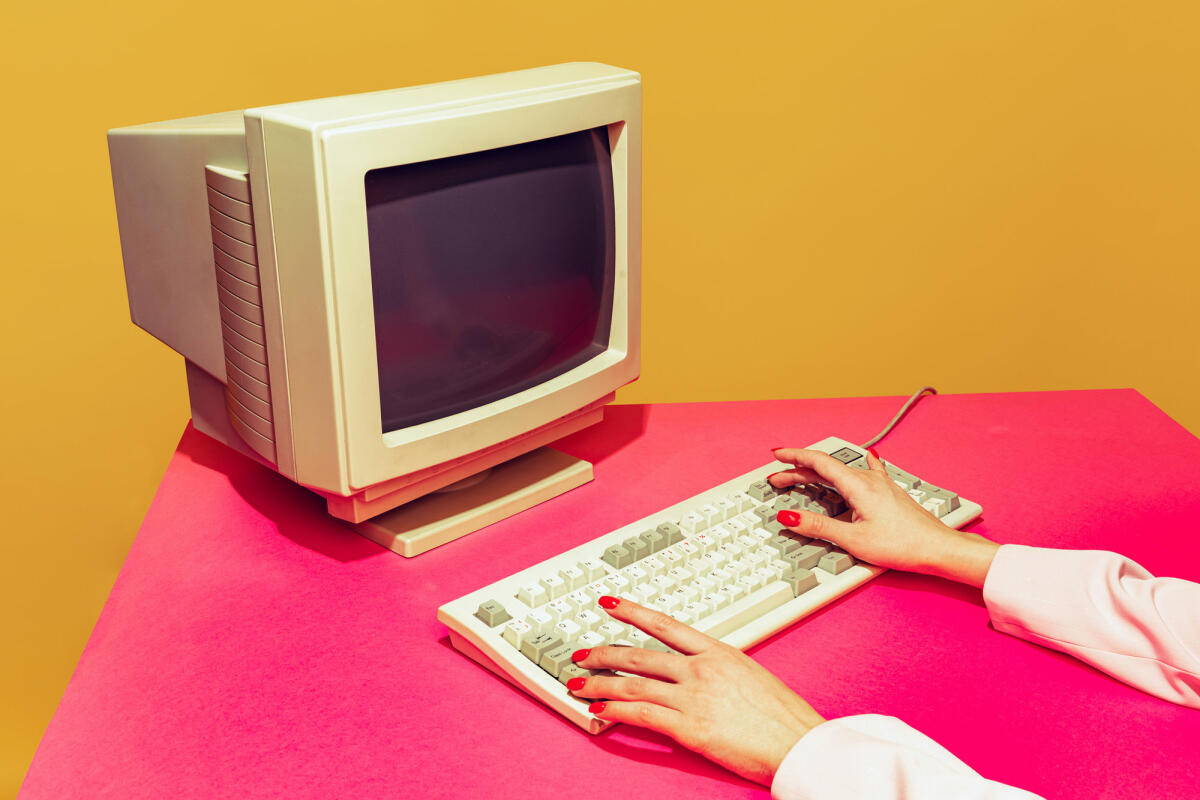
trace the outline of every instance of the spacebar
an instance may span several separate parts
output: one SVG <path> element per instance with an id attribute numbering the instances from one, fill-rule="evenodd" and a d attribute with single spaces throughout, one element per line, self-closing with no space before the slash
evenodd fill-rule
<path id="1" fill-rule="evenodd" d="M 694 627 L 715 638 L 719 639 L 751 622 L 771 610 L 793 599 L 794 593 L 789 585 L 781 581 L 773 581 L 764 587 L 736 601 L 729 606 L 698 622 Z"/>

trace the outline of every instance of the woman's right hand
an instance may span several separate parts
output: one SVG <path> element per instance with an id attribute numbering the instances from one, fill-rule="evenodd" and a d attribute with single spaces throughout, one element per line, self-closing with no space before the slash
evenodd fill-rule
<path id="1" fill-rule="evenodd" d="M 814 450 L 783 448 L 773 452 L 777 459 L 795 467 L 770 476 L 770 484 L 781 489 L 804 483 L 822 483 L 833 486 L 852 508 L 852 521 L 846 522 L 803 510 L 779 512 L 779 521 L 789 529 L 807 537 L 827 540 L 843 548 L 856 557 L 879 566 L 940 576 L 982 588 L 998 545 L 976 534 L 956 530 L 945 525 L 923 508 L 888 476 L 881 461 L 872 453 L 867 455 L 869 470 L 852 469 L 826 453 Z"/>

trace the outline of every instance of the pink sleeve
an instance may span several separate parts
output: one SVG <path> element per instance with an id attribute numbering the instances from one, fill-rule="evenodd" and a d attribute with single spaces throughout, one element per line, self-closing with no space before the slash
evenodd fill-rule
<path id="1" fill-rule="evenodd" d="M 935 742 L 895 718 L 877 715 L 860 715 L 831 720 L 816 727 L 802 738 L 785 757 L 773 780 L 771 794 L 777 800 L 811 800 L 831 798 L 870 798 L 874 800 L 900 800 L 905 797 L 926 800 L 1036 800 L 1037 795 L 983 778 Z"/>
<path id="2" fill-rule="evenodd" d="M 1056 550 L 1004 544 L 998 551 L 984 585 L 984 598 L 996 629 L 1070 654 L 1116 678 L 1153 695 L 1188 707 L 1200 707 L 1200 584 L 1172 578 L 1155 578 L 1136 563 L 1110 552 Z"/>

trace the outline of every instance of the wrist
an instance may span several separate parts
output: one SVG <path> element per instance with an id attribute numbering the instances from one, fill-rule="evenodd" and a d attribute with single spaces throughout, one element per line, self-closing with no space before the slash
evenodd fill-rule
<path id="1" fill-rule="evenodd" d="M 955 532 L 955 539 L 950 546 L 944 548 L 937 559 L 933 563 L 928 573 L 979 588 L 983 586 L 999 545 L 979 536 Z"/>

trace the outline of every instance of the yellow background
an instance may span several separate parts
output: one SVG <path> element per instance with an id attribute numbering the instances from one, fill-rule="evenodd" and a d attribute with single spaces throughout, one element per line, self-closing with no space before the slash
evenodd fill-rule
<path id="1" fill-rule="evenodd" d="M 626 2 L 252 3 L 218 0 L 184 7 L 158 2 L 124 2 L 118 10 L 71 0 L 49 6 L 28 3 L 6 10 L 2 216 L 5 246 L 2 404 L 5 502 L 0 583 L 1 640 L 0 789 L 14 793 L 93 625 L 187 417 L 182 360 L 128 322 L 104 132 L 110 127 L 314 97 L 380 89 L 572 60 L 598 60 L 641 71 L 644 82 L 644 378 L 619 396 L 623 402 L 907 393 L 926 381 L 948 392 L 1134 386 L 1191 430 L 1200 432 L 1200 342 L 1196 321 L 1200 151 L 1197 52 L 1200 6 L 1193 2 L 1010 1 L 681 3 Z"/>

